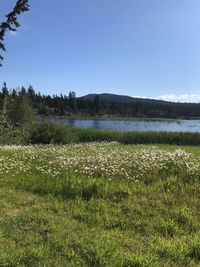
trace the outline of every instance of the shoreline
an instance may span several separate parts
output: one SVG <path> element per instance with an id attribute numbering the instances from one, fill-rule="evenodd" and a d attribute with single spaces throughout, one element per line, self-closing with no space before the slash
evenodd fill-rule
<path id="1" fill-rule="evenodd" d="M 63 116 L 55 115 L 39 115 L 36 117 L 43 119 L 49 118 L 62 119 L 69 119 L 76 120 L 74 119 L 87 120 L 112 120 L 137 121 L 173 121 L 188 120 L 186 121 L 195 120 L 200 120 L 200 117 L 190 118 L 183 117 L 177 118 L 161 118 L 135 117 L 127 117 L 109 116 L 90 116 L 68 115 L 61 115 Z"/>

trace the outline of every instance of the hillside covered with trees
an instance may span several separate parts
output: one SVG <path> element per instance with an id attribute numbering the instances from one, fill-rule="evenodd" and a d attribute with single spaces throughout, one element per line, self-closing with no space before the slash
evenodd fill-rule
<path id="1" fill-rule="evenodd" d="M 200 118 L 200 103 L 176 103 L 156 100 L 135 98 L 110 94 L 92 94 L 82 97 L 76 97 L 76 93 L 72 91 L 67 95 L 42 95 L 34 90 L 31 85 L 27 88 L 23 87 L 19 89 L 9 89 L 5 82 L 0 93 L 0 110 L 5 112 L 5 105 L 8 110 L 8 115 L 12 121 L 17 122 L 24 121 L 22 122 L 28 121 L 32 118 L 32 114 L 49 116 L 47 115 L 70 116 L 106 116 L 114 117 L 153 118 Z"/>

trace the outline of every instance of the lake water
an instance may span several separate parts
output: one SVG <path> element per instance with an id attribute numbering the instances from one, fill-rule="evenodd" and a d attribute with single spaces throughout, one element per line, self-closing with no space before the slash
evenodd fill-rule
<path id="1" fill-rule="evenodd" d="M 99 129 L 104 129 L 122 131 L 157 131 L 180 132 L 200 132 L 200 120 L 159 120 L 137 119 L 94 119 L 72 119 L 58 118 L 52 117 L 44 120 L 52 121 L 57 124 L 61 124 L 74 127 L 92 128 Z"/>

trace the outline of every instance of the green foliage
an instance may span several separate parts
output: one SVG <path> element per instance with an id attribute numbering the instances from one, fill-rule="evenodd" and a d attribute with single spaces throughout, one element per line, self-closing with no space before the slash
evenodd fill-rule
<path id="1" fill-rule="evenodd" d="M 193 238 L 190 239 L 189 243 L 188 252 L 187 256 L 188 256 L 199 262 L 200 262 L 200 232 L 196 234 L 195 234 Z"/>
<path id="2" fill-rule="evenodd" d="M 64 144 L 76 142 L 95 142 L 108 141 L 106 142 L 116 141 L 125 144 L 160 144 L 183 145 L 200 145 L 200 133 L 184 133 L 162 132 L 122 132 L 102 130 L 89 129 L 79 128 L 72 128 L 61 125 L 57 125 L 50 123 L 44 123 L 42 124 L 35 125 L 33 132 L 32 130 L 31 138 L 30 142 L 34 144 L 48 144 L 52 143 L 57 144 Z"/>
<path id="3" fill-rule="evenodd" d="M 5 82 L 2 91 L 2 97 L 1 102 L 2 106 L 0 110 L 0 144 L 25 144 L 29 143 L 30 139 L 30 132 L 32 128 L 32 124 L 34 120 L 34 112 L 31 106 L 30 100 L 25 90 L 22 88 L 21 92 L 13 94 L 10 94 L 7 87 Z"/>
<path id="4" fill-rule="evenodd" d="M 34 120 L 34 113 L 33 109 L 31 105 L 31 102 L 26 92 L 20 92 L 18 96 L 11 100 L 10 113 L 9 115 L 11 120 L 15 125 L 20 124 L 31 124 Z"/>
<path id="5" fill-rule="evenodd" d="M 178 209 L 174 210 L 174 219 L 177 223 L 178 225 L 182 227 L 187 225 L 188 224 L 192 224 L 192 219 L 193 217 L 191 213 L 188 209 L 184 208 L 176 208 Z"/>
<path id="6" fill-rule="evenodd" d="M 0 26 L 0 50 L 1 50 L 5 51 L 4 38 L 7 30 L 8 31 L 16 31 L 16 28 L 20 26 L 20 25 L 17 19 L 17 16 L 24 12 L 28 11 L 29 9 L 29 7 L 28 0 L 17 0 L 16 4 L 12 11 L 8 14 L 6 16 L 6 20 L 1 23 Z M 0 54 L 0 68 L 2 65 L 1 60 L 2 62 L 3 58 Z"/>
<path id="7" fill-rule="evenodd" d="M 6 128 L 4 127 L 0 127 L 0 144 L 7 145 L 15 144 L 16 145 L 21 145 L 29 143 L 30 137 L 30 127 L 27 125 L 21 125 L 17 127 L 12 124 L 9 124 Z"/>
<path id="8" fill-rule="evenodd" d="M 38 115 L 46 116 L 50 115 L 55 116 L 82 117 L 97 117 L 110 118 L 112 119 L 117 117 L 130 118 L 163 118 L 193 119 L 200 118 L 200 103 L 177 103 L 146 99 L 139 99 L 126 96 L 121 96 L 109 94 L 94 95 L 90 95 L 83 97 L 77 97 L 75 91 L 70 91 L 68 95 L 41 95 L 40 93 L 36 93 L 32 86 L 29 86 L 26 90 L 32 105 Z M 17 90 L 13 89 L 10 93 L 13 97 L 15 95 Z M 0 103 L 3 94 L 0 93 Z"/>
<path id="9" fill-rule="evenodd" d="M 35 125 L 35 126 L 31 133 L 31 143 L 34 144 L 65 144 L 78 141 L 77 140 L 77 135 L 72 133 L 74 131 L 69 128 L 62 125 L 55 125 L 51 123 L 46 123 L 48 124 L 43 124 Z"/>

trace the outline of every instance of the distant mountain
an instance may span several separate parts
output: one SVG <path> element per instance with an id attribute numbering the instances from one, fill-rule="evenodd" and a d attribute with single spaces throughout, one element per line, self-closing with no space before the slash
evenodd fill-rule
<path id="1" fill-rule="evenodd" d="M 103 94 L 90 94 L 80 97 L 81 98 L 85 100 L 89 100 L 94 101 L 95 97 L 98 95 L 100 97 L 101 101 L 115 102 L 118 103 L 133 103 L 137 101 L 140 101 L 144 103 L 146 102 L 150 103 L 149 102 L 165 103 L 166 101 L 150 99 L 138 98 L 128 96 L 124 95 L 120 95 L 105 93 L 101 93 Z"/>
<path id="2" fill-rule="evenodd" d="M 129 103 L 134 101 L 134 98 L 130 97 L 131 96 L 120 95 L 105 93 L 101 93 L 103 94 L 90 94 L 83 96 L 84 100 L 91 100 L 93 101 L 97 95 L 99 96 L 102 101 L 106 101 L 123 102 L 129 102 Z"/>

